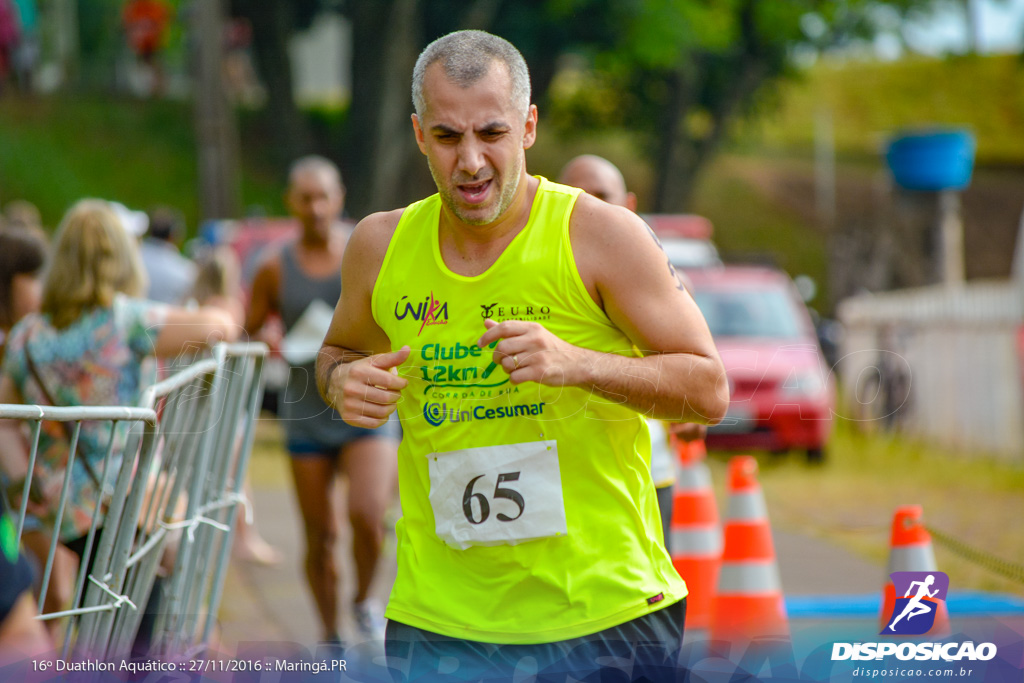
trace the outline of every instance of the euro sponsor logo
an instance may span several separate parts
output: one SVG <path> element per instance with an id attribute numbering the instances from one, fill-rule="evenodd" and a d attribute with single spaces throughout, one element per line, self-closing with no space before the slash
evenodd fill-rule
<path id="1" fill-rule="evenodd" d="M 516 320 L 532 322 L 540 322 L 549 320 L 551 316 L 551 307 L 543 304 L 526 304 L 522 303 L 508 304 L 496 302 L 488 304 L 480 304 L 482 318 L 487 319 L 489 318 L 499 322 L 506 320 Z"/>

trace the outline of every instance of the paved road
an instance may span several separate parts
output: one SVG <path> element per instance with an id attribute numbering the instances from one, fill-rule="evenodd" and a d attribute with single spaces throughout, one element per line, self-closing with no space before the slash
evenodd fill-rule
<path id="1" fill-rule="evenodd" d="M 283 453 L 264 448 L 255 451 L 253 465 L 254 504 L 257 523 L 263 535 L 288 558 L 280 565 L 267 567 L 233 561 L 227 579 L 221 613 L 222 641 L 226 651 L 241 642 L 286 641 L 313 648 L 320 635 L 311 600 L 301 575 L 302 542 L 299 518 Z M 884 567 L 873 564 L 827 541 L 776 529 L 774 533 L 784 593 L 788 596 L 879 593 L 885 577 Z M 395 578 L 394 535 L 389 534 L 380 574 L 374 592 L 384 602 Z M 343 560 L 343 606 L 353 591 L 351 564 Z M 342 636 L 351 638 L 353 632 L 347 613 L 342 611 Z M 343 526 L 342 548 L 349 543 L 348 528 Z"/>
<path id="2" fill-rule="evenodd" d="M 303 543 L 299 513 L 288 479 L 282 477 L 280 486 L 254 488 L 254 505 L 257 524 L 263 536 L 285 555 L 285 561 L 272 567 L 233 561 L 226 580 L 221 612 L 222 643 L 226 648 L 247 641 L 284 641 L 298 643 L 306 647 L 313 647 L 321 636 L 318 619 L 302 573 L 302 553 Z M 395 576 L 394 535 L 389 532 L 379 574 L 372 593 L 385 604 Z M 342 563 L 342 605 L 347 607 L 354 591 L 353 568 L 345 553 L 341 553 Z M 353 639 L 353 628 L 346 610 L 342 608 L 342 637 Z M 349 528 L 345 524 L 339 546 L 346 549 L 351 542 Z"/>

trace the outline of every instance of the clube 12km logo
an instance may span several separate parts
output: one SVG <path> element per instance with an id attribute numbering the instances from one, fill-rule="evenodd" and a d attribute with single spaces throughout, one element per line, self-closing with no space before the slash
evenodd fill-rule
<path id="1" fill-rule="evenodd" d="M 887 614 L 880 636 L 918 636 L 926 634 L 933 627 L 940 603 L 946 600 L 950 580 L 943 571 L 907 572 L 890 573 L 896 597 L 891 613 Z M 892 655 L 901 660 L 986 661 L 994 658 L 998 652 L 994 643 L 955 642 L 888 642 L 834 643 L 831 660 L 880 660 Z"/>

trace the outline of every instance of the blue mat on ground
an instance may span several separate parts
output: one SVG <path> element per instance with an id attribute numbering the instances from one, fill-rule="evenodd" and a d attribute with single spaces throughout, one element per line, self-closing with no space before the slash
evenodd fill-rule
<path id="1" fill-rule="evenodd" d="M 844 618 L 877 617 L 881 607 L 881 589 L 878 593 L 846 595 L 808 595 L 786 596 L 785 601 L 787 612 L 790 618 Z M 951 615 L 962 616 L 983 616 L 1024 615 L 1024 597 L 1009 594 L 978 591 L 949 592 L 946 602 L 947 609 Z"/>

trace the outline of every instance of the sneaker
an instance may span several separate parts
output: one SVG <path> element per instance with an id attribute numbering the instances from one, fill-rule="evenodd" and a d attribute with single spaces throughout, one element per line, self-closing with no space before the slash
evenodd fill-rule
<path id="1" fill-rule="evenodd" d="M 371 597 L 362 602 L 353 604 L 353 615 L 357 633 L 364 641 L 384 642 L 386 622 L 383 606 L 376 600 Z"/>
<path id="2" fill-rule="evenodd" d="M 317 660 L 322 661 L 339 660 L 345 658 L 346 646 L 338 634 L 332 634 L 317 644 L 316 655 Z"/>

